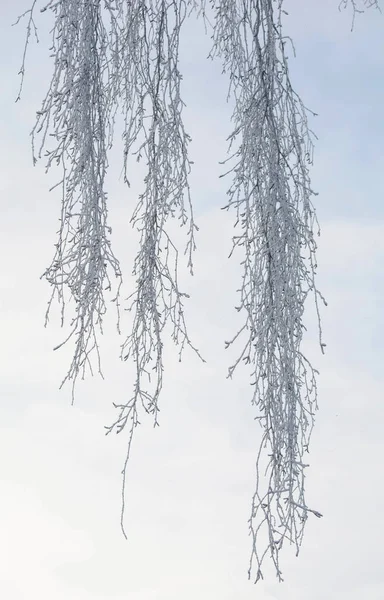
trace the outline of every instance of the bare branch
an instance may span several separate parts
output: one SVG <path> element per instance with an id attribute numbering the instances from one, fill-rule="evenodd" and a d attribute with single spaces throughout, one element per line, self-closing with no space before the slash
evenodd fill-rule
<path id="1" fill-rule="evenodd" d="M 20 15 L 17 19 L 13 26 L 18 25 L 23 18 L 28 16 L 26 29 L 26 33 L 21 66 L 18 74 L 20 75 L 20 84 L 16 101 L 17 102 L 20 100 L 23 88 L 25 75 L 25 70 L 26 58 L 31 34 L 33 30 L 37 44 L 39 41 L 37 29 L 34 18 L 34 11 L 36 6 L 37 0 L 33 0 L 31 8 Z"/>
<path id="2" fill-rule="evenodd" d="M 179 349 L 179 359 L 185 347 L 189 346 L 201 357 L 189 338 L 184 317 L 183 300 L 188 296 L 180 291 L 178 280 L 178 251 L 167 230 L 167 223 L 170 218 L 177 218 L 181 226 L 187 228 L 186 252 L 189 270 L 193 271 L 192 254 L 195 247 L 195 226 L 188 181 L 191 165 L 187 152 L 189 137 L 184 128 L 182 118 L 183 103 L 180 95 L 181 75 L 178 69 L 179 36 L 189 3 L 181 0 L 147 2 L 143 0 L 120 4 L 119 22 L 122 28 L 116 37 L 120 40 L 119 55 L 119 69 L 122 102 L 125 119 L 125 130 L 124 134 L 125 156 L 136 155 L 138 161 L 145 156 L 147 172 L 144 182 L 145 187 L 132 218 L 132 224 L 140 232 L 140 248 L 135 260 L 133 272 L 136 277 L 136 289 L 129 297 L 129 310 L 133 312 L 133 329 L 121 348 L 123 360 L 132 359 L 135 365 L 136 379 L 132 397 L 124 404 L 118 406 L 119 416 L 107 432 L 115 429 L 118 433 L 128 425 L 129 431 L 128 460 L 134 429 L 138 423 L 140 409 L 153 416 L 155 425 L 158 425 L 158 402 L 163 382 L 163 338 L 169 324 L 171 337 Z M 129 185 L 127 161 L 125 167 L 125 179 Z M 123 470 L 123 481 L 125 486 L 127 460 Z"/>
<path id="3" fill-rule="evenodd" d="M 357 14 L 365 12 L 365 9 L 375 8 L 381 12 L 381 9 L 379 4 L 379 0 L 341 0 L 339 4 L 339 10 L 346 9 L 350 6 L 352 9 L 352 16 L 351 31 L 353 31 L 356 17 Z"/>
<path id="4" fill-rule="evenodd" d="M 54 58 L 54 70 L 49 90 L 37 115 L 37 121 L 32 133 L 34 163 L 44 154 L 47 161 L 47 170 L 56 165 L 62 169 L 63 176 L 59 185 L 62 191 L 62 202 L 58 240 L 53 260 L 43 275 L 52 287 L 52 294 L 46 315 L 47 324 L 53 299 L 57 299 L 61 305 L 63 326 L 66 304 L 74 300 L 74 311 L 70 322 L 71 332 L 61 346 L 70 340 L 74 340 L 74 355 L 68 372 L 63 381 L 72 380 L 72 399 L 78 375 L 83 377 L 88 368 L 92 373 L 92 354 L 96 355 L 97 368 L 101 375 L 98 335 L 102 332 L 102 323 L 106 308 L 104 291 L 116 286 L 115 297 L 117 308 L 121 277 L 119 264 L 111 249 L 104 181 L 108 166 L 107 151 L 111 144 L 112 126 L 110 117 L 115 101 L 113 88 L 110 84 L 109 57 L 109 41 L 101 16 L 101 0 L 51 0 L 44 9 L 52 11 L 55 21 L 52 33 L 52 54 Z"/>
<path id="5" fill-rule="evenodd" d="M 250 578 L 255 564 L 257 580 L 262 577 L 263 558 L 270 553 L 278 578 L 282 579 L 278 556 L 285 539 L 294 544 L 298 553 L 302 541 L 305 523 L 309 512 L 317 513 L 307 507 L 304 495 L 304 455 L 308 448 L 317 402 L 315 371 L 302 352 L 304 303 L 309 293 L 313 293 L 318 314 L 318 292 L 315 284 L 316 246 L 314 229 L 317 223 L 311 200 L 312 195 L 308 167 L 312 163 L 313 135 L 308 129 L 306 109 L 290 83 L 285 45 L 288 38 L 283 36 L 281 23 L 282 0 L 245 0 L 241 3 L 223 0 L 216 7 L 212 56 L 219 55 L 230 78 L 230 91 L 235 97 L 234 129 L 229 137 L 230 171 L 233 181 L 228 193 L 227 209 L 236 210 L 236 225 L 241 230 L 233 239 L 233 250 L 241 251 L 243 272 L 238 310 L 244 314 L 244 325 L 226 346 L 243 341 L 242 349 L 236 362 L 229 369 L 230 378 L 240 363 L 250 365 L 252 373 L 253 403 L 258 409 L 258 419 L 264 431 L 257 461 L 257 479 L 249 524 L 253 542 L 249 573 Z M 261 462 L 268 453 L 267 486 L 259 473 Z M 264 552 L 258 547 L 263 529 L 268 541 Z"/>
<path id="6" fill-rule="evenodd" d="M 33 162 L 45 155 L 48 169 L 55 165 L 62 169 L 62 179 L 54 188 L 61 187 L 62 197 L 59 237 L 53 261 L 43 275 L 53 288 L 46 315 L 47 324 L 53 300 L 57 299 L 61 305 L 62 325 L 68 303 L 74 299 L 74 314 L 69 335 L 55 350 L 74 339 L 75 348 L 73 358 L 64 381 L 72 380 L 72 398 L 78 377 L 93 369 L 91 356 L 96 355 L 97 370 L 102 374 L 99 350 L 99 337 L 106 308 L 103 291 L 112 287 L 112 278 L 117 280 L 114 298 L 118 311 L 121 276 L 119 264 L 111 249 L 104 181 L 108 165 L 107 154 L 112 144 L 116 112 L 120 105 L 124 118 L 124 154 L 125 178 L 128 185 L 128 157 L 146 158 L 147 172 L 144 189 L 132 218 L 132 224 L 140 233 L 140 247 L 134 263 L 136 289 L 129 297 L 128 310 L 133 312 L 133 327 L 122 347 L 121 355 L 124 360 L 132 359 L 136 372 L 133 395 L 126 403 L 118 404 L 119 416 L 107 430 L 120 432 L 128 425 L 128 447 L 123 473 L 122 527 L 123 531 L 125 477 L 134 429 L 139 423 L 139 411 L 152 414 L 157 425 L 158 401 L 163 381 L 163 338 L 167 328 L 174 343 L 179 346 L 179 359 L 187 345 L 200 355 L 187 334 L 183 303 L 187 295 L 180 291 L 178 280 L 178 251 L 171 238 L 167 224 L 170 218 L 176 218 L 187 231 L 186 255 L 189 271 L 193 272 L 192 254 L 195 248 L 195 226 L 188 180 L 191 166 L 187 151 L 190 138 L 185 131 L 182 119 L 181 76 L 178 68 L 179 36 L 187 11 L 200 8 L 193 0 L 132 0 L 51 0 L 41 11 L 51 11 L 54 18 L 51 50 L 55 69 L 32 134 Z M 35 0 L 30 10 L 19 18 L 29 15 L 21 74 L 23 83 L 25 56 L 34 19 Z"/>

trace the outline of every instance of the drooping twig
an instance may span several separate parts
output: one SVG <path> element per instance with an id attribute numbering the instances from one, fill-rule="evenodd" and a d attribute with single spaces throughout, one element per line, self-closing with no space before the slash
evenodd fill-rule
<path id="1" fill-rule="evenodd" d="M 103 22 L 101 0 L 51 0 L 41 11 L 50 10 L 54 16 L 51 51 L 54 58 L 54 70 L 48 92 L 37 115 L 37 121 L 32 133 L 34 161 L 42 157 L 44 151 L 48 171 L 54 164 L 62 169 L 62 179 L 57 185 L 62 191 L 60 225 L 54 258 L 43 275 L 53 288 L 46 316 L 47 323 L 54 298 L 61 304 L 62 324 L 69 304 L 73 302 L 69 336 L 58 348 L 70 340 L 74 340 L 74 353 L 68 372 L 63 381 L 72 380 L 72 398 L 77 378 L 84 375 L 88 367 L 92 371 L 92 354 L 96 356 L 97 369 L 101 372 L 98 337 L 102 330 L 102 323 L 106 308 L 104 292 L 114 286 L 117 307 L 121 277 L 119 264 L 111 249 L 110 238 L 111 230 L 108 225 L 105 177 L 108 165 L 107 152 L 110 145 L 112 132 L 111 111 L 115 103 L 114 90 L 109 81 L 109 39 Z"/>
<path id="2" fill-rule="evenodd" d="M 188 296 L 179 290 L 178 275 L 178 251 L 169 233 L 168 220 L 177 217 L 181 226 L 187 228 L 186 254 L 189 268 L 192 274 L 192 253 L 195 248 L 195 226 L 188 181 L 191 165 L 187 151 L 190 139 L 184 128 L 182 117 L 183 104 L 180 93 L 181 75 L 178 68 L 180 31 L 188 8 L 192 3 L 176 0 L 171 2 L 135 0 L 122 6 L 119 18 L 122 28 L 118 35 L 121 44 L 119 69 L 122 101 L 125 120 L 124 144 L 126 157 L 135 154 L 138 160 L 145 159 L 147 170 L 144 182 L 145 187 L 132 218 L 132 224 L 140 233 L 140 247 L 134 263 L 133 273 L 136 278 L 136 288 L 129 298 L 129 309 L 133 314 L 133 328 L 122 347 L 122 359 L 134 361 L 136 377 L 133 394 L 126 403 L 118 404 L 119 416 L 108 430 L 120 432 L 127 426 L 129 439 L 127 455 L 123 470 L 123 506 L 121 523 L 123 529 L 125 477 L 134 429 L 138 425 L 140 410 L 154 417 L 154 425 L 158 424 L 158 402 L 163 383 L 163 339 L 168 327 L 172 339 L 179 348 L 179 358 L 187 345 L 200 355 L 188 336 L 184 315 L 183 300 Z M 124 177 L 129 180 L 127 164 Z"/>
<path id="3" fill-rule="evenodd" d="M 253 540 L 249 576 L 256 565 L 256 581 L 261 577 L 264 558 L 269 552 L 280 580 L 279 554 L 285 540 L 294 544 L 298 553 L 308 512 L 318 513 L 308 508 L 304 494 L 304 455 L 308 448 L 317 402 L 315 371 L 302 352 L 304 303 L 309 293 L 314 295 L 318 317 L 318 300 L 320 296 L 315 284 L 316 250 L 315 234 L 316 218 L 311 200 L 312 194 L 308 168 L 312 162 L 313 136 L 308 129 L 306 108 L 291 86 L 285 46 L 288 40 L 282 33 L 282 0 L 245 0 L 241 2 L 223 0 L 215 5 L 214 45 L 211 56 L 222 56 L 225 71 L 229 73 L 230 89 L 235 99 L 233 118 L 234 129 L 229 138 L 231 155 L 229 172 L 233 179 L 226 208 L 236 211 L 236 225 L 240 230 L 233 240 L 233 251 L 241 251 L 243 271 L 238 309 L 244 316 L 244 325 L 226 345 L 243 342 L 238 358 L 229 370 L 230 378 L 241 362 L 251 367 L 253 392 L 252 402 L 258 409 L 258 419 L 264 431 L 257 461 L 257 478 L 250 521 L 250 530 Z M 267 479 L 262 478 L 259 471 L 267 455 Z M 260 549 L 266 539 L 265 550 Z"/>

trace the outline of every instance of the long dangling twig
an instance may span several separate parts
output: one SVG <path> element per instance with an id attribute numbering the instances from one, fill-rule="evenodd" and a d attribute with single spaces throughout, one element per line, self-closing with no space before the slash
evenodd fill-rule
<path id="1" fill-rule="evenodd" d="M 114 91 L 109 82 L 108 36 L 102 20 L 101 0 L 51 0 L 41 11 L 51 10 L 54 15 L 51 52 L 54 58 L 54 71 L 48 92 L 37 115 L 37 121 L 32 133 L 34 162 L 41 157 L 44 149 L 48 171 L 54 164 L 62 168 L 62 180 L 56 185 L 62 189 L 62 202 L 58 240 L 53 260 L 43 275 L 53 288 L 46 316 L 47 323 L 54 298 L 61 304 L 62 322 L 69 303 L 74 302 L 69 335 L 57 348 L 74 338 L 74 353 L 70 367 L 64 381 L 72 380 L 72 397 L 78 375 L 84 376 L 88 367 L 92 372 L 92 353 L 96 354 L 98 370 L 101 374 L 98 336 L 102 331 L 102 323 L 106 308 L 103 290 L 112 288 L 111 273 L 117 280 L 115 296 L 117 306 L 121 277 L 119 264 L 111 249 L 104 181 L 108 165 L 107 153 L 112 137 L 111 110 L 115 102 Z M 39 137 L 39 147 L 35 149 Z"/>
<path id="2" fill-rule="evenodd" d="M 241 250 L 243 272 L 238 310 L 245 315 L 244 325 L 227 345 L 243 340 L 242 349 L 235 363 L 229 370 L 230 378 L 241 361 L 250 365 L 252 372 L 253 404 L 257 406 L 263 434 L 257 461 L 257 479 L 249 525 L 253 541 L 249 573 L 250 578 L 256 562 L 256 582 L 262 575 L 262 563 L 269 552 L 280 580 L 279 554 L 285 539 L 299 550 L 308 513 L 321 514 L 308 508 L 304 497 L 304 455 L 307 450 L 317 403 L 315 371 L 302 352 L 304 303 L 309 293 L 313 292 L 318 316 L 318 292 L 314 281 L 316 267 L 314 230 L 316 219 L 311 200 L 312 195 L 308 167 L 312 162 L 312 134 L 308 131 L 306 110 L 290 83 L 285 45 L 288 41 L 281 29 L 282 0 L 222 0 L 215 4 L 214 44 L 212 55 L 221 55 L 230 78 L 230 90 L 235 98 L 234 129 L 229 137 L 232 165 L 229 171 L 233 179 L 226 208 L 236 211 L 236 224 L 241 230 L 233 240 L 233 250 Z M 266 488 L 259 471 L 266 456 L 268 478 Z M 266 542 L 265 550 L 260 549 L 264 534 Z"/>
<path id="3" fill-rule="evenodd" d="M 380 8 L 378 0 L 339 0 L 339 10 L 346 9 L 350 6 L 352 10 L 352 16 L 351 31 L 353 31 L 356 18 L 356 14 L 363 13 L 365 9 L 370 8 L 375 8 L 381 12 L 381 8 Z"/>
<path id="4" fill-rule="evenodd" d="M 179 357 L 187 345 L 200 355 L 188 336 L 184 315 L 183 302 L 187 295 L 180 291 L 178 280 L 178 251 L 169 231 L 168 220 L 174 217 L 187 229 L 186 255 L 188 268 L 192 274 L 196 226 L 193 215 L 188 178 L 191 166 L 187 151 L 190 138 L 185 131 L 182 119 L 181 80 L 178 64 L 180 30 L 188 11 L 198 7 L 194 0 L 67 0 L 51 0 L 41 11 L 51 10 L 54 17 L 52 50 L 54 73 L 33 132 L 34 161 L 46 150 L 47 170 L 54 164 L 62 167 L 62 203 L 59 236 L 54 259 L 44 275 L 53 288 L 46 317 L 47 322 L 53 299 L 58 298 L 62 308 L 62 325 L 68 301 L 75 302 L 70 334 L 61 346 L 75 337 L 75 352 L 64 382 L 72 379 L 73 391 L 79 374 L 84 375 L 87 367 L 91 368 L 91 354 L 95 350 L 101 374 L 97 329 L 102 330 L 102 318 L 106 310 L 103 289 L 111 287 L 109 269 L 118 279 L 115 301 L 117 305 L 121 281 L 119 265 L 110 248 L 104 180 L 108 165 L 106 152 L 111 148 L 117 107 L 122 107 L 125 125 L 123 137 L 124 143 L 125 178 L 128 184 L 128 157 L 146 158 L 145 188 L 132 217 L 132 224 L 140 233 L 140 247 L 134 263 L 133 273 L 136 278 L 136 288 L 129 296 L 129 310 L 134 312 L 132 331 L 122 346 L 122 359 L 132 359 L 136 373 L 133 396 L 127 401 L 116 405 L 120 414 L 108 431 L 121 432 L 128 424 L 128 447 L 123 473 L 122 530 L 123 525 L 125 480 L 133 433 L 141 411 L 152 414 L 157 425 L 158 401 L 163 381 L 163 343 L 168 324 L 170 336 L 179 348 Z M 34 0 L 31 9 L 22 15 L 28 17 L 27 36 L 21 72 L 23 82 L 26 51 L 31 32 L 35 28 L 34 11 L 36 4 Z M 39 150 L 35 153 L 36 137 L 40 137 Z M 49 148 L 50 139 L 55 140 L 54 149 Z"/>
<path id="5" fill-rule="evenodd" d="M 134 429 L 139 424 L 139 411 L 153 415 L 154 425 L 158 424 L 158 401 L 163 382 L 163 338 L 169 324 L 171 337 L 179 349 L 179 358 L 187 345 L 200 355 L 188 336 L 182 303 L 187 294 L 180 291 L 178 280 L 178 251 L 170 236 L 167 225 L 169 219 L 175 217 L 188 230 L 186 250 L 189 269 L 192 274 L 192 253 L 195 248 L 194 234 L 197 228 L 194 221 L 188 179 L 191 164 L 187 152 L 189 137 L 185 131 L 182 119 L 183 102 L 180 95 L 181 75 L 178 68 L 179 36 L 189 3 L 182 0 L 157 0 L 153 1 L 135 0 L 120 6 L 119 22 L 122 28 L 119 33 L 119 77 L 125 122 L 124 142 L 126 158 L 134 153 L 138 160 L 145 157 L 147 169 L 144 189 L 132 218 L 132 224 L 140 233 L 140 247 L 134 263 L 133 273 L 136 278 L 136 289 L 129 297 L 129 310 L 133 312 L 133 328 L 122 347 L 122 359 L 133 359 L 136 375 L 133 394 L 127 402 L 115 405 L 119 412 L 118 419 L 106 430 L 119 432 L 128 426 L 128 448 L 123 471 L 123 498 L 121 524 L 123 530 L 126 471 Z M 128 167 L 126 163 L 125 177 L 128 184 Z"/>

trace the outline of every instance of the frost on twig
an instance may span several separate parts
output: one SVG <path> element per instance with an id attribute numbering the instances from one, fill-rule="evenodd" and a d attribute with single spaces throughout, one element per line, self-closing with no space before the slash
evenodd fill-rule
<path id="1" fill-rule="evenodd" d="M 74 315 L 69 336 L 57 348 L 74 338 L 75 352 L 64 382 L 71 379 L 74 387 L 79 375 L 84 376 L 87 368 L 92 370 L 91 355 L 96 354 L 98 369 L 101 374 L 98 337 L 106 309 L 103 290 L 112 288 L 112 279 L 117 279 L 114 301 L 119 311 L 120 266 L 111 249 L 110 229 L 107 223 L 107 199 L 104 184 L 108 163 L 107 154 L 111 147 L 117 110 L 122 109 L 125 176 L 128 185 L 128 157 L 144 158 L 147 172 L 142 193 L 132 217 L 132 224 L 139 231 L 140 243 L 133 270 L 137 286 L 129 296 L 127 309 L 133 313 L 133 329 L 122 346 L 121 358 L 133 360 L 136 376 L 133 393 L 128 402 L 113 404 L 119 411 L 118 417 L 106 432 L 128 430 L 128 447 L 123 473 L 122 527 L 123 531 L 125 477 L 133 434 L 141 412 L 152 414 L 157 425 L 158 403 L 163 381 L 163 353 L 164 335 L 168 330 L 181 355 L 187 345 L 199 355 L 187 333 L 183 304 L 186 294 L 180 291 L 178 280 L 178 251 L 169 231 L 169 220 L 175 218 L 187 231 L 186 254 L 189 271 L 193 271 L 192 254 L 195 248 L 195 225 L 188 181 L 191 165 L 187 152 L 190 139 L 182 122 L 181 75 L 178 68 L 180 31 L 188 11 L 199 7 L 193 0 L 52 0 L 40 10 L 51 10 L 54 20 L 51 52 L 55 64 L 52 79 L 32 133 L 34 162 L 41 157 L 44 150 L 48 169 L 55 164 L 62 169 L 61 191 L 62 201 L 59 236 L 53 261 L 44 274 L 53 289 L 46 316 L 47 322 L 53 300 L 58 299 L 61 305 L 63 325 L 67 303 L 74 301 Z M 31 32 L 35 28 L 34 13 L 37 0 L 33 0 L 32 8 L 19 18 L 27 17 L 27 36 L 21 72 L 23 82 L 26 51 Z"/>
<path id="2" fill-rule="evenodd" d="M 308 168 L 312 162 L 313 134 L 308 130 L 306 109 L 290 83 L 285 45 L 291 41 L 282 35 L 282 0 L 245 0 L 241 2 L 222 0 L 215 4 L 215 18 L 212 56 L 219 55 L 230 78 L 230 88 L 235 100 L 233 118 L 234 128 L 229 138 L 230 145 L 229 172 L 233 179 L 225 209 L 235 210 L 238 233 L 233 240 L 233 251 L 241 251 L 243 271 L 238 309 L 244 316 L 244 325 L 227 344 L 242 343 L 242 349 L 235 363 L 229 370 L 230 377 L 241 362 L 250 366 L 252 374 L 253 404 L 257 407 L 263 434 L 257 461 L 257 479 L 249 524 L 252 542 L 249 578 L 255 569 L 255 581 L 261 578 L 264 559 L 269 554 L 273 562 L 278 578 L 282 579 L 279 557 L 284 541 L 291 543 L 299 551 L 308 514 L 321 515 L 307 507 L 304 491 L 305 455 L 307 451 L 317 406 L 316 373 L 302 352 L 304 304 L 308 294 L 313 294 L 319 318 L 318 301 L 321 297 L 315 286 L 316 257 L 315 229 L 317 225 Z M 261 465 L 267 461 L 266 479 L 260 471 Z M 265 549 L 260 547 L 266 541 Z"/>
<path id="3" fill-rule="evenodd" d="M 54 60 L 54 69 L 50 85 L 32 132 L 34 163 L 44 154 L 48 170 L 54 165 L 62 169 L 62 179 L 55 187 L 61 187 L 62 202 L 57 245 L 52 262 L 43 275 L 52 287 L 52 294 L 46 315 L 47 323 L 54 298 L 61 304 L 62 326 L 67 305 L 73 301 L 73 310 L 68 338 L 58 348 L 70 340 L 74 342 L 74 353 L 68 372 L 63 381 L 72 380 L 72 399 L 77 378 L 84 375 L 88 368 L 92 371 L 92 354 L 96 355 L 97 369 L 101 372 L 98 340 L 106 307 L 104 291 L 115 287 L 115 298 L 117 307 L 121 277 L 119 264 L 111 249 L 110 238 L 111 231 L 107 221 L 107 200 L 104 183 L 108 165 L 107 154 L 112 135 L 111 111 L 115 102 L 113 85 L 109 81 L 109 39 L 103 23 L 101 0 L 51 0 L 40 11 L 51 10 L 54 16 L 51 53 Z M 27 44 L 33 19 L 34 2 L 29 13 Z M 21 72 L 23 77 L 25 52 Z"/>
<path id="4" fill-rule="evenodd" d="M 362 13 L 367 9 L 371 8 L 375 8 L 381 12 L 380 3 L 379 5 L 379 0 L 341 0 L 339 3 L 339 10 L 346 9 L 351 6 L 352 12 L 352 17 L 351 32 L 354 28 L 355 20 L 357 14 Z"/>
<path id="5" fill-rule="evenodd" d="M 200 356 L 199 352 L 192 344 L 187 332 L 182 301 L 188 296 L 180 291 L 178 280 L 178 251 L 170 236 L 167 224 L 170 218 L 177 218 L 181 226 L 187 229 L 186 255 L 190 272 L 193 268 L 192 253 L 195 248 L 195 232 L 197 228 L 194 221 L 188 181 L 191 165 L 187 152 L 190 137 L 184 130 L 182 118 L 183 103 L 180 95 L 181 75 L 178 68 L 180 32 L 188 6 L 193 7 L 193 2 L 157 0 L 152 1 L 134 0 L 128 3 L 120 2 L 118 21 L 121 28 L 116 36 L 119 40 L 119 64 L 117 69 L 125 123 L 124 140 L 125 156 L 135 155 L 138 161 L 144 158 L 147 171 L 144 182 L 144 188 L 132 218 L 132 224 L 140 234 L 140 247 L 134 262 L 133 274 L 136 279 L 136 288 L 128 297 L 129 309 L 133 314 L 133 328 L 122 347 L 122 359 L 134 361 L 136 377 L 132 396 L 127 402 L 115 406 L 119 411 L 118 417 L 108 430 L 118 432 L 128 427 L 128 449 L 123 470 L 123 500 L 121 522 L 123 532 L 125 477 L 134 429 L 138 425 L 140 410 L 152 415 L 157 426 L 159 409 L 158 402 L 163 382 L 163 335 L 168 329 L 174 342 L 178 346 L 180 359 L 185 346 L 189 346 Z M 129 186 L 128 163 L 125 163 L 125 179 Z"/>
<path id="6" fill-rule="evenodd" d="M 157 425 L 158 402 L 163 380 L 163 355 L 164 333 L 168 330 L 181 355 L 187 345 L 200 355 L 188 336 L 184 315 L 183 301 L 188 296 L 180 291 L 178 280 L 178 251 L 171 237 L 167 223 L 174 217 L 187 231 L 186 253 L 188 266 L 191 273 L 196 227 L 193 215 L 188 178 L 191 166 L 187 151 L 190 138 L 184 129 L 182 118 L 183 103 L 180 95 L 181 75 L 178 68 L 179 36 L 187 11 L 197 7 L 193 1 L 139 0 L 51 0 L 41 11 L 51 10 L 54 18 L 51 50 L 54 61 L 54 73 L 32 134 L 34 161 L 41 157 L 44 149 L 48 168 L 57 164 L 62 170 L 62 202 L 59 237 L 54 258 L 44 275 L 53 288 L 46 317 L 55 298 L 61 303 L 63 324 L 66 304 L 74 300 L 75 313 L 68 338 L 59 347 L 71 339 L 75 339 L 75 352 L 65 380 L 73 380 L 73 390 L 79 374 L 84 375 L 88 366 L 91 370 L 91 353 L 96 352 L 98 368 L 101 374 L 98 338 L 106 308 L 103 290 L 112 288 L 112 277 L 117 279 L 115 301 L 118 308 L 121 277 L 119 265 L 111 250 L 104 182 L 108 166 L 107 153 L 112 144 L 116 112 L 120 108 L 123 112 L 125 180 L 128 185 L 128 157 L 135 155 L 138 161 L 145 158 L 147 172 L 142 193 L 132 217 L 132 224 L 139 231 L 140 243 L 133 270 L 137 287 L 128 297 L 128 308 L 133 314 L 133 328 L 122 347 L 122 359 L 133 361 L 136 373 L 133 394 L 127 402 L 115 405 L 119 411 L 118 419 L 106 430 L 119 432 L 128 427 L 128 449 L 123 472 L 123 519 L 125 478 L 133 433 L 141 411 L 152 414 Z M 28 17 L 27 44 L 34 21 L 35 0 L 31 9 L 23 15 Z M 25 52 L 21 70 L 24 75 Z"/>

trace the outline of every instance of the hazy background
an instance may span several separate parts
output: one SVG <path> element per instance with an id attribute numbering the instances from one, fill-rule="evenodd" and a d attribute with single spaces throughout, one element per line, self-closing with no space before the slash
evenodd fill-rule
<path id="1" fill-rule="evenodd" d="M 136 434 L 128 475 L 126 527 L 129 539 L 125 542 L 119 528 L 121 471 L 126 441 L 125 435 L 105 437 L 103 427 L 115 419 L 112 401 L 125 401 L 133 386 L 129 369 L 118 361 L 119 345 L 111 312 L 102 349 L 105 381 L 95 378 L 79 385 L 75 407 L 70 407 L 70 387 L 57 391 L 70 357 L 70 348 L 51 352 L 64 336 L 55 322 L 45 331 L 42 324 L 50 289 L 39 277 L 52 258 L 59 213 L 59 194 L 47 192 L 56 175 L 45 176 L 43 163 L 33 169 L 28 137 L 51 75 L 46 39 L 51 23 L 48 12 L 38 18 L 42 44 L 30 47 L 23 100 L 15 105 L 25 26 L 10 27 L 29 2 L 0 0 L 0 68 L 2 87 L 0 98 L 1 286 L 0 403 L 0 596 L 9 600 L 121 600 L 249 600 L 384 600 L 382 541 L 384 532 L 383 435 L 383 300 L 384 220 L 383 193 L 384 15 L 372 10 L 358 17 L 351 34 L 351 12 L 338 12 L 338 0 L 286 0 L 286 30 L 294 39 L 298 58 L 290 60 L 292 82 L 308 106 L 320 115 L 310 123 L 318 135 L 313 181 L 322 233 L 319 244 L 319 284 L 330 305 L 322 314 L 327 353 L 323 358 L 316 347 L 316 328 L 310 327 L 306 349 L 321 374 L 319 381 L 320 409 L 313 438 L 307 482 L 307 503 L 324 514 L 324 519 L 310 518 L 299 559 L 290 551 L 283 553 L 284 584 L 278 584 L 267 567 L 267 580 L 255 586 L 246 580 L 250 547 L 247 526 L 254 483 L 254 464 L 261 433 L 251 410 L 247 370 L 240 370 L 232 382 L 225 379 L 231 356 L 223 350 L 224 340 L 234 334 L 238 322 L 234 309 L 240 273 L 240 254 L 228 261 L 232 216 L 222 211 L 229 180 L 217 179 L 224 168 L 217 163 L 225 158 L 231 111 L 226 102 L 227 82 L 218 63 L 205 60 L 211 45 L 201 24 L 191 19 L 185 27 L 182 50 L 186 129 L 192 134 L 191 156 L 195 163 L 191 184 L 199 229 L 194 278 L 183 277 L 183 286 L 191 295 L 186 308 L 191 336 L 208 361 L 204 366 L 188 352 L 180 366 L 169 343 L 159 429 L 146 420 Z M 110 213 L 115 250 L 129 276 L 135 246 L 128 222 L 138 194 L 141 172 L 133 173 L 134 185 L 128 192 L 118 180 L 121 165 L 116 158 L 109 183 Z M 126 277 L 125 297 L 131 281 Z"/>

